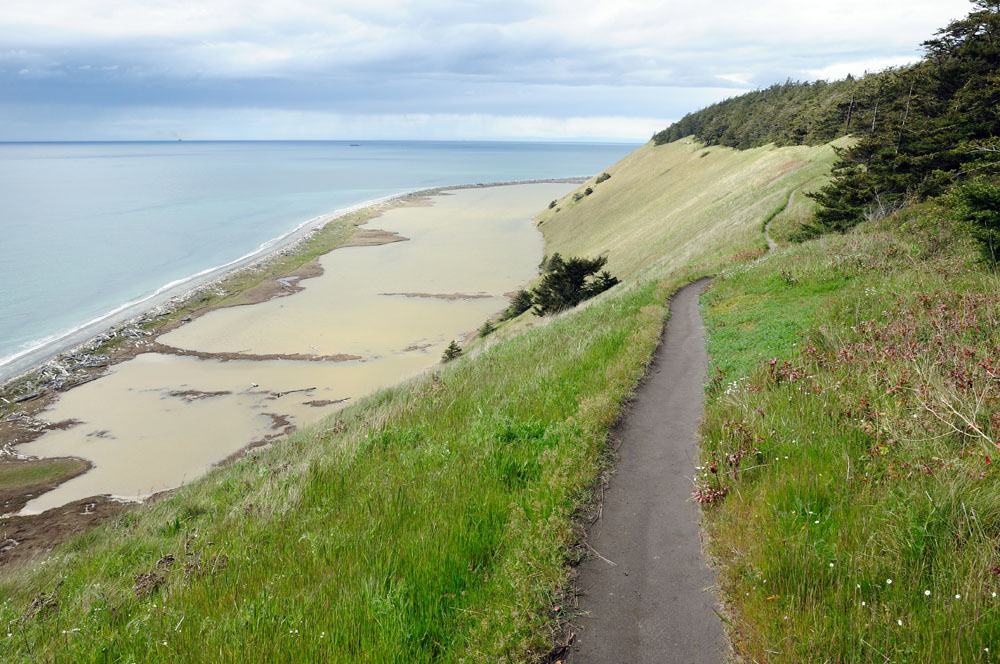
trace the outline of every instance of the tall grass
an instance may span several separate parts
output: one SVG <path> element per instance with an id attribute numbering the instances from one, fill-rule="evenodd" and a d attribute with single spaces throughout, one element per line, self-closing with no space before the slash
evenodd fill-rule
<path id="1" fill-rule="evenodd" d="M 374 662 L 494 661 L 518 658 L 547 649 L 545 626 L 565 581 L 568 544 L 573 540 L 573 515 L 598 470 L 606 432 L 655 349 L 670 288 L 649 284 L 611 297 L 483 351 L 474 361 L 460 359 L 411 384 L 377 393 L 329 423 L 227 467 L 163 500 L 75 540 L 47 562 L 0 582 L 1 657 L 7 661 L 341 661 Z"/>
<path id="2" fill-rule="evenodd" d="M 702 483 L 726 495 L 707 508 L 708 529 L 731 612 L 737 649 L 748 661 L 791 662 L 991 662 L 1000 635 L 1000 486 L 994 462 L 1000 430 L 996 360 L 1000 337 L 1000 312 L 996 278 L 975 268 L 967 242 L 953 232 L 942 210 L 925 205 L 849 234 L 806 243 L 722 274 L 705 302 L 715 371 L 705 427 Z"/>
<path id="3" fill-rule="evenodd" d="M 705 146 L 693 141 L 681 141 L 659 146 L 649 143 L 606 170 L 614 177 L 596 186 L 594 179 L 582 185 L 578 192 L 591 185 L 595 193 L 574 202 L 572 192 L 558 202 L 558 206 L 539 214 L 540 226 L 547 239 L 546 252 L 560 251 L 563 255 L 590 256 L 608 254 L 607 270 L 624 279 L 653 279 L 686 269 L 701 269 L 730 259 L 735 254 L 762 247 L 761 222 L 787 198 L 790 191 L 828 172 L 835 158 L 834 144 L 816 147 L 766 148 L 738 151 L 722 147 L 711 147 L 711 158 L 698 158 Z"/>

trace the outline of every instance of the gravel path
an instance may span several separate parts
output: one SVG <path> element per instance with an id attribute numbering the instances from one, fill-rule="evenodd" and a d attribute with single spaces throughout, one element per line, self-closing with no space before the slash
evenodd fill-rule
<path id="1" fill-rule="evenodd" d="M 573 621 L 578 631 L 570 661 L 574 664 L 697 662 L 721 663 L 725 658 L 722 624 L 715 612 L 714 575 L 707 567 L 701 549 L 699 509 L 690 499 L 691 481 L 697 456 L 697 430 L 703 414 L 703 392 L 707 363 L 704 330 L 697 300 L 709 281 L 704 279 L 680 289 L 671 301 L 671 318 L 653 362 L 648 380 L 640 387 L 623 427 L 620 458 L 605 494 L 601 517 L 589 530 L 590 558 L 580 565 L 580 608 L 587 613 Z"/>

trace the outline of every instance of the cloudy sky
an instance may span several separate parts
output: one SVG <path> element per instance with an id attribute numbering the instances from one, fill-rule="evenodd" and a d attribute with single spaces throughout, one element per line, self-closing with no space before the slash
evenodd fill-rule
<path id="1" fill-rule="evenodd" d="M 711 102 L 787 79 L 835 78 L 917 60 L 921 43 L 947 22 L 969 13 L 968 0 L 827 0 L 818 4 L 799 0 L 682 0 L 349 0 L 0 0 L 0 140 L 285 139 L 452 139 L 643 140 L 672 121 Z"/>

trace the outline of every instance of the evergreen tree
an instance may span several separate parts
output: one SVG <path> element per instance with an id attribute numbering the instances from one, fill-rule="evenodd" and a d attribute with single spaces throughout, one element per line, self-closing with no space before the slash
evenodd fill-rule
<path id="1" fill-rule="evenodd" d="M 936 38 L 925 43 L 926 59 L 914 66 L 885 77 L 880 88 L 882 110 L 856 144 L 841 153 L 832 183 L 812 196 L 820 205 L 815 217 L 821 229 L 843 232 L 866 218 L 883 216 L 912 200 L 919 200 L 945 192 L 956 180 L 975 173 L 996 172 L 1000 154 L 987 148 L 1000 132 L 1000 120 L 996 114 L 1000 104 L 1000 0 L 974 0 L 975 12 L 939 31 Z"/>
<path id="2" fill-rule="evenodd" d="M 985 178 L 978 178 L 957 187 L 953 195 L 954 211 L 959 220 L 967 225 L 970 234 L 978 244 L 982 260 L 995 270 L 1000 260 L 1000 184 Z"/>
<path id="3" fill-rule="evenodd" d="M 442 355 L 442 361 L 447 362 L 451 361 L 461 356 L 463 352 L 461 348 L 455 340 L 452 340 L 445 350 Z"/>
<path id="4" fill-rule="evenodd" d="M 480 338 L 484 338 L 494 332 L 497 328 L 489 319 L 483 323 L 477 334 Z"/>
<path id="5" fill-rule="evenodd" d="M 607 261 L 606 256 L 593 259 L 579 258 L 565 259 L 556 269 L 552 269 L 543 276 L 541 282 L 532 290 L 533 314 L 540 316 L 555 313 L 575 306 L 581 302 L 610 288 L 618 283 L 618 279 L 605 271 L 588 282 L 589 278 L 598 273 Z"/>
<path id="6" fill-rule="evenodd" d="M 501 317 L 501 320 L 507 320 L 515 318 L 531 308 L 533 304 L 531 293 L 522 289 L 516 293 L 512 299 L 510 304 Z"/>

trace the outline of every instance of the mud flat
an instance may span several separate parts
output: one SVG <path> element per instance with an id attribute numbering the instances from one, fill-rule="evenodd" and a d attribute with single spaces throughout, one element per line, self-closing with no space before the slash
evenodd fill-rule
<path id="1" fill-rule="evenodd" d="M 103 370 L 104 374 L 57 396 L 32 416 L 41 422 L 66 423 L 12 447 L 17 454 L 35 457 L 78 457 L 91 463 L 91 469 L 28 501 L 20 515 L 36 514 L 100 494 L 134 501 L 198 478 L 220 460 L 327 416 L 363 395 L 416 374 L 437 363 L 445 344 L 471 331 L 508 303 L 504 295 L 534 278 L 543 244 L 531 216 L 572 187 L 567 183 L 536 183 L 442 191 L 381 212 L 378 232 L 360 231 L 360 241 L 319 257 L 310 268 L 266 284 L 267 297 L 251 298 L 248 306 L 217 308 L 162 333 L 139 341 L 135 356 Z"/>

